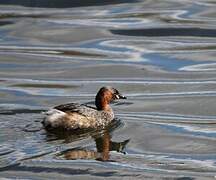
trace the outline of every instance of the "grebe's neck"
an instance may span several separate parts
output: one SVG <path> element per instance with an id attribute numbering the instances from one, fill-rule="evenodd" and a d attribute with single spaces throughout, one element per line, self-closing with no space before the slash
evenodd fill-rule
<path id="1" fill-rule="evenodd" d="M 97 108 L 97 110 L 102 110 L 110 112 L 112 112 L 112 108 L 111 107 L 109 104 L 110 102 L 110 98 L 106 96 L 102 96 L 99 94 L 98 93 L 95 100 L 95 104 Z"/>

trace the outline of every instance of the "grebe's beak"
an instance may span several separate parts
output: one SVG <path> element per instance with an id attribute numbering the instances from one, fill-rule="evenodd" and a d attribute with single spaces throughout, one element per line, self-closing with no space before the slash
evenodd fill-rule
<path id="1" fill-rule="evenodd" d="M 123 95 L 119 94 L 118 94 L 114 96 L 116 96 L 116 99 L 126 99 L 128 98 Z"/>

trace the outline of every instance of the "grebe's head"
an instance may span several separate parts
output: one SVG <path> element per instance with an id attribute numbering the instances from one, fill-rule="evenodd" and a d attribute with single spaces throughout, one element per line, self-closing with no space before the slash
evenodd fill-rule
<path id="1" fill-rule="evenodd" d="M 104 110 L 109 103 L 114 100 L 119 99 L 126 99 L 126 97 L 121 94 L 120 94 L 118 90 L 112 87 L 108 86 L 104 87 L 102 87 L 98 92 L 96 96 L 95 103 L 98 110 Z"/>

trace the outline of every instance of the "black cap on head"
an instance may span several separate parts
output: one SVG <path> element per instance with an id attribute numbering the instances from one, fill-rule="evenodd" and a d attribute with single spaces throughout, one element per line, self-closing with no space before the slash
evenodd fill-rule
<path id="1" fill-rule="evenodd" d="M 98 110 L 103 110 L 106 106 L 108 104 L 112 101 L 118 99 L 126 99 L 126 97 L 119 93 L 119 91 L 114 88 L 113 88 L 109 86 L 107 86 L 100 88 L 100 89 L 97 94 L 95 99 L 95 103 Z"/>

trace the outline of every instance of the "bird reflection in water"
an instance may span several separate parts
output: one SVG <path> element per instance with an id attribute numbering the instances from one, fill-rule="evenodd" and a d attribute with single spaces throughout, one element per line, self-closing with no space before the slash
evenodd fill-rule
<path id="1" fill-rule="evenodd" d="M 93 138 L 96 145 L 96 150 L 88 149 L 84 147 L 80 147 L 76 148 L 68 149 L 57 154 L 57 157 L 69 160 L 74 160 L 81 159 L 90 160 L 109 161 L 110 159 L 110 151 L 115 151 L 120 153 L 125 154 L 125 148 L 129 141 L 129 139 L 119 142 L 115 142 L 111 140 L 112 138 L 111 134 L 114 130 L 115 129 L 121 125 L 123 124 L 118 120 L 119 121 L 113 121 L 113 123 L 105 129 L 98 131 L 80 132 L 75 135 L 73 134 L 64 134 L 66 133 L 60 135 L 60 137 L 58 133 L 58 140 L 59 138 L 63 139 L 64 137 L 65 142 L 78 141 L 76 140 L 83 139 L 90 136 Z"/>

